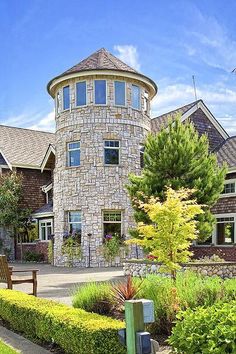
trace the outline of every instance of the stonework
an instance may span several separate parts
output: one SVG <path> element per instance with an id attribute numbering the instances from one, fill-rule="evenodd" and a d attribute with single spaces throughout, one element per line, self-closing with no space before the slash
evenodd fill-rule
<path id="1" fill-rule="evenodd" d="M 122 212 L 122 234 L 128 237 L 128 231 L 134 224 L 132 207 L 125 187 L 128 182 L 128 174 L 132 172 L 136 174 L 140 174 L 140 147 L 151 128 L 149 112 L 144 112 L 144 94 L 147 89 L 142 80 L 138 81 L 125 77 L 119 77 L 111 74 L 107 76 L 86 76 L 87 88 L 87 105 L 80 108 L 75 106 L 75 83 L 80 80 L 85 81 L 83 77 L 66 81 L 57 87 L 56 98 L 59 92 L 59 107 L 61 108 L 62 87 L 70 84 L 71 109 L 57 114 L 56 119 L 56 163 L 54 171 L 54 203 L 55 265 L 65 264 L 65 257 L 61 255 L 61 249 L 64 231 L 68 229 L 67 217 L 68 211 L 81 211 L 82 217 L 82 260 L 77 262 L 77 266 L 88 266 L 88 255 L 90 242 L 90 266 L 101 266 L 105 265 L 99 250 L 103 242 L 103 211 L 118 210 Z M 120 140 L 120 165 L 104 165 L 104 140 Z M 107 79 L 107 105 L 94 105 L 94 95 L 93 91 L 94 79 Z M 67 153 L 66 148 L 67 142 L 80 141 L 81 152 L 80 159 L 80 167 L 67 167 Z M 126 82 L 126 107 L 114 106 L 114 80 L 122 80 Z M 131 84 L 138 84 L 141 89 L 141 110 L 131 109 Z M 92 235 L 89 240 L 88 234 Z"/>
<path id="2" fill-rule="evenodd" d="M 236 262 L 223 262 L 217 263 L 211 262 L 213 263 L 191 263 L 183 264 L 181 271 L 190 270 L 204 276 L 218 276 L 224 279 L 231 278 L 236 278 Z M 130 261 L 123 264 L 124 275 L 130 275 L 136 277 L 145 277 L 150 274 L 155 274 L 165 276 L 169 276 L 159 271 L 161 265 L 155 262 L 140 262 Z"/>

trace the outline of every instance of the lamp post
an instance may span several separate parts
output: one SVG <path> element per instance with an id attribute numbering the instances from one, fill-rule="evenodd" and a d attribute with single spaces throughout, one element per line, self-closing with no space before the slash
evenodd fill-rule
<path id="1" fill-rule="evenodd" d="M 88 235 L 88 268 L 90 268 L 90 263 L 91 251 L 90 246 L 91 242 L 91 238 L 92 234 L 90 233 L 88 233 L 87 237 Z"/>

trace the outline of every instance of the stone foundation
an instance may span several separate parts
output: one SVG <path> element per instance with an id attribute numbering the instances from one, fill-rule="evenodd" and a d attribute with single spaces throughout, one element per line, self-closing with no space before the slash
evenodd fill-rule
<path id="1" fill-rule="evenodd" d="M 229 278 L 236 278 L 236 262 L 221 262 L 219 263 L 214 262 L 210 263 L 190 263 L 182 265 L 182 271 L 190 270 L 202 275 L 209 276 L 219 276 L 224 279 Z M 156 262 L 144 261 L 139 261 L 136 260 L 132 261 L 128 261 L 123 264 L 124 275 L 129 275 L 139 277 L 145 277 L 149 274 L 156 274 L 164 276 L 168 276 L 167 274 L 161 273 L 159 271 L 161 264 Z"/>

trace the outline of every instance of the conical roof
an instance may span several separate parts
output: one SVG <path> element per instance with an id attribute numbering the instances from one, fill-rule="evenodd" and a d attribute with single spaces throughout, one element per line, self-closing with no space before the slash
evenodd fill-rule
<path id="1" fill-rule="evenodd" d="M 65 80 L 69 76 L 78 73 L 93 71 L 108 71 L 112 71 L 121 72 L 125 72 L 131 75 L 136 76 L 136 78 L 141 80 L 151 87 L 153 97 L 157 91 L 157 87 L 154 81 L 142 74 L 137 71 L 113 55 L 104 48 L 102 48 L 92 54 L 88 57 L 72 67 L 66 71 L 50 80 L 47 86 L 47 89 L 50 95 L 53 97 L 55 90 L 55 85 L 60 81 Z"/>
<path id="2" fill-rule="evenodd" d="M 138 73 L 137 71 L 129 66 L 113 55 L 104 48 L 101 48 L 82 61 L 66 71 L 62 74 L 63 76 L 67 74 L 74 73 L 82 71 L 91 70 L 116 70 L 130 72 L 134 73 Z"/>

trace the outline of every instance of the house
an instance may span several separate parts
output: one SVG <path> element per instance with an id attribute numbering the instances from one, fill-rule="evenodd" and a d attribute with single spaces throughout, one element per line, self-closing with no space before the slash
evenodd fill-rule
<path id="1" fill-rule="evenodd" d="M 150 119 L 150 102 L 157 92 L 157 87 L 154 81 L 135 70 L 102 48 L 81 62 L 50 81 L 47 87 L 49 93 L 55 101 L 55 110 L 56 132 L 52 134 L 23 129 L 0 126 L 0 160 L 2 172 L 15 168 L 26 176 L 24 184 L 25 192 L 24 203 L 32 207 L 32 215 L 38 222 L 40 242 L 24 245 L 24 249 L 32 249 L 46 253 L 46 245 L 51 233 L 54 233 L 54 261 L 56 265 L 64 265 L 65 257 L 61 251 L 65 232 L 76 232 L 80 238 L 83 257 L 78 262 L 78 266 L 104 266 L 104 260 L 100 251 L 105 234 L 116 233 L 123 237 L 127 236 L 129 230 L 134 224 L 132 207 L 125 188 L 130 172 L 141 174 L 142 153 L 146 135 L 151 131 L 158 132 L 167 125 L 169 119 L 179 113 L 183 122 L 188 118 L 193 122 L 199 134 L 207 133 L 209 139 L 210 149 L 216 152 L 220 164 L 225 160 L 229 166 L 229 172 L 221 197 L 212 210 L 217 218 L 217 224 L 212 238 L 203 245 L 194 245 L 196 256 L 223 252 L 226 259 L 236 260 L 235 244 L 236 240 L 235 232 L 236 204 L 235 184 L 236 180 L 236 138 L 229 136 L 203 102 L 199 100 L 155 118 Z M 135 248 L 131 253 L 132 258 L 136 256 Z"/>

